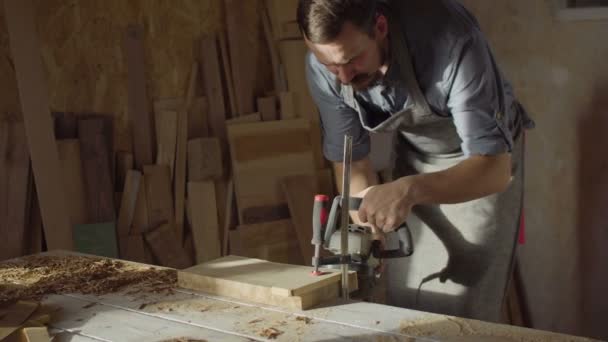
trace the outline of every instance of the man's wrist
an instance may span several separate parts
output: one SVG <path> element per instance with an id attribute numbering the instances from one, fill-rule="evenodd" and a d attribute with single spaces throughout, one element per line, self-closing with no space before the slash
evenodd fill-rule
<path id="1" fill-rule="evenodd" d="M 417 176 L 407 176 L 400 178 L 396 181 L 400 189 L 404 201 L 413 205 L 420 204 L 425 200 L 421 197 L 424 192 L 421 188 L 422 188 L 421 178 Z"/>

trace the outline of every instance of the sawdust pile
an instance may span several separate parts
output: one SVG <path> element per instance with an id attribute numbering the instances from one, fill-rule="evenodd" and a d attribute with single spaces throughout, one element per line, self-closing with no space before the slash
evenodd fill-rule
<path id="1" fill-rule="evenodd" d="M 108 259 L 83 256 L 71 256 L 31 256 L 22 258 L 17 261 L 11 261 L 0 263 L 0 305 L 21 300 L 39 300 L 46 295 L 54 294 L 73 293 L 91 294 L 100 295 L 119 291 L 126 286 L 138 286 L 142 291 L 157 292 L 172 291 L 176 284 L 177 274 L 175 270 L 161 269 Z"/>
<path id="2" fill-rule="evenodd" d="M 449 338 L 449 341 L 469 341 L 472 339 L 476 341 L 533 342 L 547 342 L 551 341 L 566 342 L 592 341 L 592 340 L 553 333 L 534 330 L 505 325 L 487 323 L 474 320 L 463 319 L 454 317 L 433 316 L 426 318 L 410 321 L 402 321 L 400 325 L 401 333 L 412 336 L 423 337 Z"/>
<path id="3" fill-rule="evenodd" d="M 276 339 L 279 335 L 283 334 L 283 331 L 277 329 L 272 327 L 268 328 L 265 328 L 261 330 L 260 329 L 259 335 L 263 337 L 265 337 L 269 339 Z"/>

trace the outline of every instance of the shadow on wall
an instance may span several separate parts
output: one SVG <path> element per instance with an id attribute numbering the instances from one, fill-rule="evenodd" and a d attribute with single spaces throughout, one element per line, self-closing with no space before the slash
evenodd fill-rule
<path id="1" fill-rule="evenodd" d="M 578 129 L 579 144 L 578 205 L 578 238 L 580 245 L 580 268 L 583 274 L 582 299 L 582 315 L 581 319 L 584 335 L 597 338 L 608 339 L 608 300 L 606 294 L 608 290 L 608 154 L 605 149 L 608 144 L 608 82 L 599 85 L 592 95 L 587 111 L 579 114 Z"/>

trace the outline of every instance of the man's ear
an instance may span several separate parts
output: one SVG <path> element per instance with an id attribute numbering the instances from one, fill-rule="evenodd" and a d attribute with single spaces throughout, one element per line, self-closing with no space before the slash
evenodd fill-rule
<path id="1" fill-rule="evenodd" d="M 376 21 L 374 29 L 375 36 L 380 40 L 384 39 L 388 34 L 388 22 L 386 16 L 382 14 L 377 14 L 376 17 Z"/>

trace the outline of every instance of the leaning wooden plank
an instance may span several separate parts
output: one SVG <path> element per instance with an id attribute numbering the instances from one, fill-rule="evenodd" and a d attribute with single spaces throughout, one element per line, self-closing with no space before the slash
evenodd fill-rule
<path id="1" fill-rule="evenodd" d="M 304 64 L 304 59 L 308 50 L 303 40 L 286 40 L 279 43 L 281 57 L 286 73 L 289 91 L 294 94 L 294 104 L 297 117 L 306 118 L 312 121 L 317 121 L 319 120 L 316 106 L 310 95 L 306 79 Z"/>
<path id="2" fill-rule="evenodd" d="M 301 39 L 302 36 L 297 25 L 293 26 L 296 22 L 297 0 L 265 0 L 268 7 L 272 23 L 274 40 L 295 39 Z"/>
<path id="3" fill-rule="evenodd" d="M 143 172 L 145 180 L 146 196 L 147 204 L 148 222 L 151 228 L 155 228 L 162 224 L 168 223 L 173 224 L 174 218 L 171 184 L 171 178 L 169 168 L 165 165 L 146 165 Z"/>
<path id="4" fill-rule="evenodd" d="M 295 176 L 284 177 L 281 181 L 284 193 L 287 198 L 290 213 L 300 250 L 304 259 L 305 264 L 310 264 L 314 253 L 314 249 L 311 243 L 312 237 L 312 216 L 314 200 L 314 196 L 318 193 L 318 183 L 316 177 L 312 175 L 293 175 Z"/>
<path id="5" fill-rule="evenodd" d="M 302 255 L 294 229 L 292 221 L 288 219 L 256 224 L 244 225 L 240 225 L 234 230 L 230 232 L 230 238 L 231 254 L 245 257 L 262 259 L 274 262 L 304 265 Z M 305 260 L 309 265 L 309 260 Z M 310 240 L 307 244 L 311 245 Z"/>
<path id="6" fill-rule="evenodd" d="M 59 157 L 62 165 L 63 177 L 63 183 L 66 190 L 68 202 L 67 201 L 72 226 L 78 224 L 83 224 L 88 223 L 88 209 L 86 205 L 87 202 L 81 157 L 80 141 L 76 139 L 69 139 L 65 140 L 58 140 L 57 142 Z"/>
<path id="7" fill-rule="evenodd" d="M 78 139 L 77 126 L 78 120 L 75 113 L 67 112 L 52 112 L 53 121 L 55 138 L 59 140 L 68 139 Z"/>
<path id="8" fill-rule="evenodd" d="M 316 276 L 311 275 L 312 267 L 275 263 L 263 260 L 236 256 L 227 256 L 219 259 L 195 266 L 178 272 L 178 285 L 182 287 L 233 298 L 298 310 L 308 309 L 325 301 L 336 299 L 339 293 L 341 274 L 338 270 L 323 269 L 324 275 Z M 358 289 L 356 274 L 350 271 L 349 283 L 352 291 Z"/>
<path id="9" fill-rule="evenodd" d="M 141 177 L 139 188 L 137 193 L 133 217 L 129 234 L 138 234 L 143 233 L 148 231 L 154 227 L 150 227 L 148 215 L 148 206 L 147 201 L 145 181 L 145 177 Z"/>
<path id="10" fill-rule="evenodd" d="M 287 90 L 286 83 L 283 76 L 284 74 L 280 65 L 281 65 L 276 41 L 273 36 L 272 28 L 269 11 L 264 1 L 260 1 L 260 7 L 259 9 L 261 17 L 265 40 L 268 48 L 272 67 L 273 81 L 275 93 Z"/>
<path id="11" fill-rule="evenodd" d="M 217 40 L 215 35 L 210 35 L 202 38 L 199 49 L 201 53 L 199 57 L 201 64 L 203 79 L 203 84 L 206 96 L 208 100 L 208 116 L 210 132 L 212 136 L 219 138 L 222 145 L 225 145 L 226 137 L 226 130 L 225 126 L 226 114 L 225 103 L 221 79 L 219 57 L 217 46 Z"/>
<path id="12" fill-rule="evenodd" d="M 230 62 L 230 58 L 228 50 L 226 34 L 224 30 L 220 30 L 219 35 L 220 53 L 221 55 L 222 67 L 224 71 L 224 84 L 227 89 L 228 100 L 230 107 L 230 111 L 229 116 L 237 117 L 237 108 L 235 95 L 234 90 L 234 85 L 231 67 Z"/>
<path id="13" fill-rule="evenodd" d="M 117 233 L 119 237 L 128 236 L 130 232 L 135 212 L 137 196 L 142 182 L 141 172 L 134 170 L 128 170 L 123 192 L 117 224 Z"/>
<path id="14" fill-rule="evenodd" d="M 145 234 L 145 238 L 154 255 L 163 266 L 179 269 L 183 269 L 192 265 L 191 259 L 189 259 L 177 238 L 176 232 L 174 228 L 171 224 L 165 224 L 152 231 Z"/>
<path id="15" fill-rule="evenodd" d="M 38 199 L 35 186 L 33 183 L 33 176 L 30 176 L 30 182 L 32 183 L 31 198 L 32 198 L 31 205 L 28 227 L 29 234 L 27 234 L 26 254 L 34 254 L 42 252 L 43 244 L 43 230 L 42 221 Z"/>
<path id="16" fill-rule="evenodd" d="M 82 163 L 87 197 L 88 213 L 89 222 L 97 223 L 108 222 L 113 222 L 116 218 L 114 202 L 114 192 L 111 180 L 109 160 L 109 152 L 106 142 L 104 118 L 92 118 L 90 119 L 80 119 L 78 123 L 78 130 Z"/>
<path id="17" fill-rule="evenodd" d="M 217 208 L 214 183 L 210 181 L 203 182 L 188 182 L 188 202 L 190 207 L 191 221 L 191 229 L 194 241 L 196 260 L 197 263 L 212 260 L 221 256 L 221 247 Z"/>
<path id="18" fill-rule="evenodd" d="M 120 259 L 127 260 L 137 262 L 146 263 L 147 261 L 144 239 L 142 234 L 135 234 L 137 235 L 121 236 L 119 237 L 120 255 Z"/>
<path id="19" fill-rule="evenodd" d="M 228 126 L 233 171 L 240 224 L 255 223 L 245 219 L 244 213 L 253 208 L 270 208 L 273 212 L 282 207 L 286 207 L 287 202 L 280 186 L 280 179 L 286 176 L 298 174 L 314 174 L 315 170 L 309 130 L 309 124 L 306 120 L 294 119 L 255 123 L 248 123 Z"/>
<path id="20" fill-rule="evenodd" d="M 116 232 L 116 226 L 115 222 L 107 222 L 105 223 L 88 224 L 76 225 L 73 227 L 74 231 L 74 242 L 75 250 L 81 253 L 89 254 L 114 258 L 118 258 L 118 248 Z"/>
<path id="21" fill-rule="evenodd" d="M 267 97 L 257 98 L 257 108 L 261 115 L 262 121 L 273 121 L 278 119 L 277 110 L 277 100 L 275 96 L 271 96 Z"/>
<path id="22" fill-rule="evenodd" d="M 250 15 L 257 12 L 257 1 L 248 1 L 226 0 L 226 23 L 228 44 L 230 52 L 232 73 L 237 103 L 238 115 L 241 115 L 254 112 L 254 97 L 255 73 L 258 69 L 256 64 L 258 56 L 259 42 L 257 38 L 259 34 L 258 15 Z"/>
<path id="23" fill-rule="evenodd" d="M 293 119 L 298 116 L 294 102 L 294 94 L 291 92 L 282 92 L 279 94 L 280 104 L 280 118 L 283 120 Z"/>
<path id="24" fill-rule="evenodd" d="M 130 25 L 126 31 L 123 44 L 124 54 L 128 71 L 128 95 L 129 115 L 134 127 L 133 132 L 133 142 L 135 162 L 136 167 L 140 170 L 145 165 L 154 163 L 155 149 L 155 145 L 154 128 L 152 114 L 149 107 L 148 98 L 146 87 L 146 78 L 145 61 L 143 41 L 143 29 L 135 25 Z"/>
<path id="25" fill-rule="evenodd" d="M 253 113 L 251 114 L 244 115 L 237 117 L 233 118 L 225 121 L 225 125 L 228 126 L 229 125 L 245 123 L 258 122 L 262 121 L 261 114 L 259 113 Z"/>
<path id="26" fill-rule="evenodd" d="M 162 110 L 159 112 L 155 112 L 156 133 L 157 139 L 157 153 L 156 164 L 160 165 L 164 165 L 168 167 L 172 178 L 174 172 L 175 156 L 177 137 L 177 121 L 178 116 L 177 111 L 167 110 Z"/>
<path id="27" fill-rule="evenodd" d="M 126 176 L 129 170 L 134 169 L 134 159 L 132 153 L 123 151 L 116 152 L 115 173 L 115 190 L 122 191 L 124 187 Z"/>
<path id="28" fill-rule="evenodd" d="M 232 223 L 234 195 L 234 183 L 232 177 L 226 182 L 220 182 L 219 186 L 226 185 L 224 213 L 221 216 L 221 212 L 218 213 L 220 217 L 220 222 L 223 226 L 222 241 L 222 256 L 228 255 L 229 238 L 229 234 Z M 216 181 L 216 189 L 219 187 Z M 219 191 L 216 190 L 216 196 Z"/>
<path id="29" fill-rule="evenodd" d="M 4 0 L 4 14 L 7 25 L 10 45 L 26 132 L 27 142 L 29 148 L 46 236 L 46 240 L 48 249 L 72 249 L 72 234 L 66 202 L 66 196 L 62 186 L 61 169 L 54 137 L 49 102 L 48 93 L 36 29 L 35 16 L 35 9 L 31 0 Z"/>
<path id="30" fill-rule="evenodd" d="M 27 242 L 27 225 L 29 213 L 28 191 L 30 180 L 30 160 L 27 148 L 25 129 L 22 123 L 11 123 L 1 122 L 0 127 L 0 235 L 4 240 L 6 248 L 0 248 L 0 260 L 17 257 L 25 254 Z"/>
<path id="31" fill-rule="evenodd" d="M 212 179 L 219 179 L 223 174 L 223 169 L 222 154 L 219 139 L 215 138 L 196 138 L 198 139 L 193 139 L 188 142 L 188 181 L 200 181 Z"/>
<path id="32" fill-rule="evenodd" d="M 177 237 L 181 246 L 184 236 L 185 197 L 186 183 L 187 159 L 188 125 L 188 121 L 189 111 L 194 98 L 199 69 L 198 63 L 193 63 L 190 75 L 185 104 L 178 116 L 178 129 L 176 149 L 176 159 L 174 179 L 174 200 L 175 208 L 174 212 L 175 216 L 175 228 L 177 231 Z"/>

